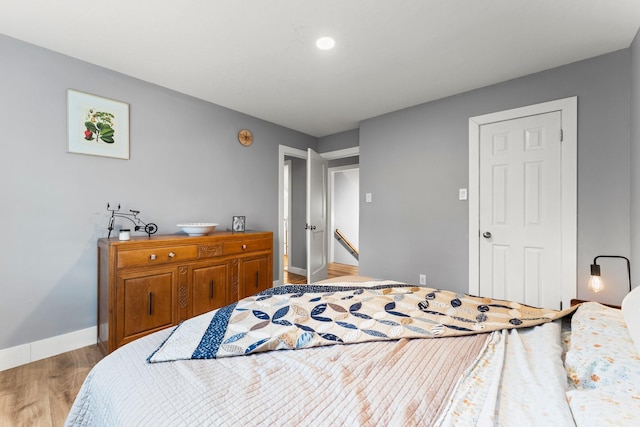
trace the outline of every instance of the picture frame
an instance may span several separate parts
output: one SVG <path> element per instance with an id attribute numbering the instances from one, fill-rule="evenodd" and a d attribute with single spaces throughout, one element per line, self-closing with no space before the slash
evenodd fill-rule
<path id="1" fill-rule="evenodd" d="M 245 216 L 233 216 L 232 225 L 232 231 L 237 232 L 244 232 L 245 230 Z"/>
<path id="2" fill-rule="evenodd" d="M 67 119 L 68 139 L 67 152 L 81 154 L 115 158 L 128 160 L 130 155 L 129 142 L 129 104 L 99 96 L 68 89 L 67 94 Z"/>

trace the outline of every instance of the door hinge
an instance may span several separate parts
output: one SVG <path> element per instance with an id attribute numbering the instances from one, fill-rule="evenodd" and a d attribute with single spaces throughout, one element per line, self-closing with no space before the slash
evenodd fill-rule
<path id="1" fill-rule="evenodd" d="M 563 129 L 560 129 L 560 140 L 562 143 L 563 139 Z"/>

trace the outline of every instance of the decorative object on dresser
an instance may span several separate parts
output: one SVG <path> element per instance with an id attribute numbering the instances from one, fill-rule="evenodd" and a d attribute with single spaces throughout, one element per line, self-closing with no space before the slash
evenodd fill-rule
<path id="1" fill-rule="evenodd" d="M 630 293 L 632 289 L 631 278 L 631 272 L 630 263 L 629 259 L 623 256 L 615 255 L 599 255 L 594 258 L 593 262 L 590 267 L 591 271 L 591 275 L 588 286 L 590 290 L 596 293 L 600 292 L 604 289 L 604 285 L 601 278 L 601 272 L 600 265 L 597 264 L 597 258 L 615 258 L 622 259 L 626 260 L 629 290 Z"/>
<path id="2" fill-rule="evenodd" d="M 206 235 L 215 230 L 218 225 L 217 223 L 183 223 L 181 224 L 177 224 L 178 227 L 182 228 L 183 231 L 190 236 L 201 236 Z"/>
<path id="3" fill-rule="evenodd" d="M 152 234 L 156 233 L 158 229 L 157 225 L 153 223 L 145 223 L 139 218 L 136 216 L 141 212 L 137 210 L 129 210 L 130 213 L 123 213 L 119 212 L 121 208 L 120 204 L 118 204 L 118 207 L 114 209 L 110 209 L 110 205 L 108 202 L 107 206 L 107 210 L 112 213 L 109 220 L 108 229 L 108 238 L 110 238 L 115 225 L 115 217 L 124 218 L 132 222 L 134 226 L 134 231 L 138 231 L 143 230 L 148 236 L 150 238 Z M 120 239 L 123 240 L 130 240 L 128 239 Z"/>
<path id="4" fill-rule="evenodd" d="M 136 339 L 170 326 L 174 326 L 187 319 L 226 305 L 271 287 L 273 282 L 273 232 L 248 232 L 240 234 L 226 231 L 221 231 L 198 237 L 182 235 L 160 235 L 147 238 L 134 237 L 129 241 L 103 238 L 98 240 L 98 345 L 105 354 Z"/>
<path id="5" fill-rule="evenodd" d="M 245 230 L 245 223 L 246 217 L 244 216 L 233 216 L 232 225 L 232 230 L 235 232 L 244 232 Z"/>

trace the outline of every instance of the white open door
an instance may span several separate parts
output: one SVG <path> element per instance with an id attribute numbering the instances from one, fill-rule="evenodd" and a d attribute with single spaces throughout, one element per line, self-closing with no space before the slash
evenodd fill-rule
<path id="1" fill-rule="evenodd" d="M 328 183 L 327 174 L 328 164 L 327 160 L 311 149 L 308 149 L 307 166 L 307 204 L 306 215 L 307 249 L 307 283 L 311 284 L 327 278 L 327 181 Z"/>

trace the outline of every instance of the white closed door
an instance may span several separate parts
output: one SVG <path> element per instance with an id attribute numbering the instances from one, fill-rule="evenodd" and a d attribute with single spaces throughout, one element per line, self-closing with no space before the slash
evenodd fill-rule
<path id="1" fill-rule="evenodd" d="M 328 275 L 327 262 L 327 191 L 328 179 L 327 175 L 328 167 L 328 161 L 311 149 L 308 149 L 307 166 L 307 214 L 306 223 L 307 243 L 307 283 L 311 284 L 321 280 L 327 279 Z"/>
<path id="2" fill-rule="evenodd" d="M 479 242 L 480 268 L 479 275 L 480 295 L 494 298 L 511 300 L 535 306 L 559 309 L 562 298 L 562 217 L 562 187 L 561 112 L 546 113 L 486 124 L 480 126 L 479 169 Z"/>

